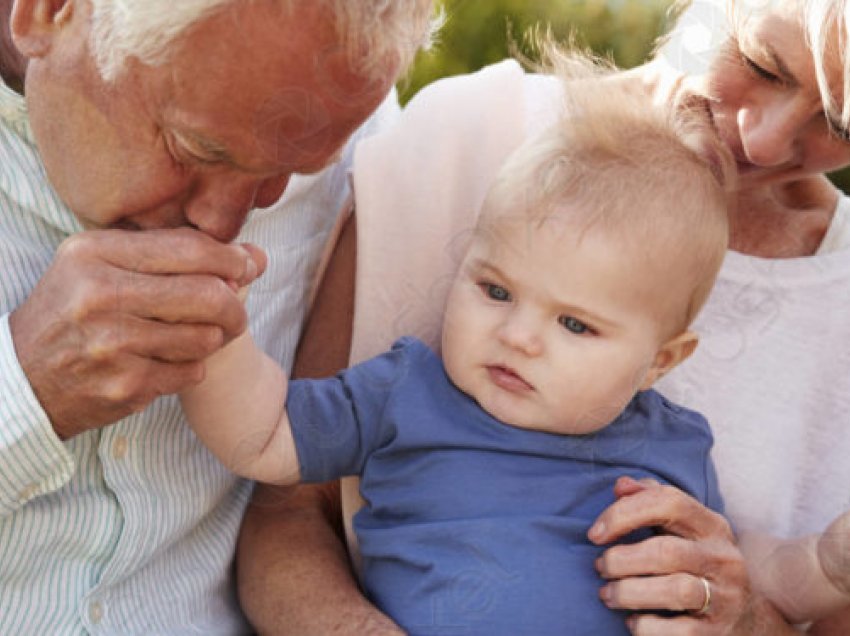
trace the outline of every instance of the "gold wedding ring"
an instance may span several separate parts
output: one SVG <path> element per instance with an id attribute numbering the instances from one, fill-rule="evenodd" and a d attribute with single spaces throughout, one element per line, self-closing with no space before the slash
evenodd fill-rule
<path id="1" fill-rule="evenodd" d="M 705 616 L 709 611 L 711 606 L 712 596 L 710 582 L 704 577 L 699 577 L 699 578 L 703 585 L 705 593 L 704 601 L 701 607 L 693 613 L 696 616 Z"/>

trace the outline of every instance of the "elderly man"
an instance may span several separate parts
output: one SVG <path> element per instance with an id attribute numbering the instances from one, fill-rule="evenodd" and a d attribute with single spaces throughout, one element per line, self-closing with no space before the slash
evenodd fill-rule
<path id="1" fill-rule="evenodd" d="M 428 0 L 0 0 L 0 279 L 0 634 L 155 633 L 237 634 L 246 630 L 229 577 L 234 545 L 251 486 L 230 476 L 200 445 L 185 426 L 173 393 L 203 377 L 203 359 L 251 324 L 261 343 L 285 365 L 290 363 L 321 249 L 346 195 L 346 167 L 358 127 L 379 105 L 428 30 Z M 268 253 L 268 270 L 255 286 L 247 313 L 233 289 L 266 264 L 259 250 L 232 242 L 237 238 Z M 367 126 L 375 127 L 388 116 L 386 103 Z"/>

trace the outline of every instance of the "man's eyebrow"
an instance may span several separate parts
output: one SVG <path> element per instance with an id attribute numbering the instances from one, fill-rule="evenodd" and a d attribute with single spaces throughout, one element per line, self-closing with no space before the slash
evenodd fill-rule
<path id="1" fill-rule="evenodd" d="M 183 142 L 189 142 L 189 150 L 198 152 L 200 159 L 205 160 L 219 162 L 229 164 L 238 167 L 238 163 L 234 158 L 230 152 L 223 144 L 208 137 L 199 132 L 181 127 L 173 129 L 175 133 Z"/>

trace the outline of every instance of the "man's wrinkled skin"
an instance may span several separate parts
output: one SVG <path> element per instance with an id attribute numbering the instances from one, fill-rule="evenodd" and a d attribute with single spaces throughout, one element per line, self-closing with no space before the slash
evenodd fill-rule
<path id="1" fill-rule="evenodd" d="M 230 281 L 241 284 L 259 271 L 258 263 L 239 246 L 225 245 L 236 237 L 251 209 L 269 206 L 279 198 L 293 172 L 313 173 L 334 160 L 341 146 L 384 98 L 397 72 L 391 63 L 383 80 L 366 79 L 349 70 L 346 57 L 338 54 L 336 29 L 324 9 L 311 4 L 298 5 L 297 16 L 286 17 L 277 2 L 255 2 L 247 12 L 237 3 L 188 29 L 164 65 L 148 66 L 131 59 L 113 84 L 103 81 L 88 50 L 91 4 L 86 0 L 17 0 L 12 8 L 11 31 L 15 44 L 28 61 L 25 84 L 30 121 L 52 185 L 89 232 L 68 239 L 30 297 L 11 316 L 10 323 L 19 361 L 59 436 L 67 439 L 88 429 L 104 426 L 143 408 L 159 395 L 174 393 L 201 380 L 204 358 L 244 330 L 248 317 Z M 154 236 L 137 230 L 158 230 Z"/>

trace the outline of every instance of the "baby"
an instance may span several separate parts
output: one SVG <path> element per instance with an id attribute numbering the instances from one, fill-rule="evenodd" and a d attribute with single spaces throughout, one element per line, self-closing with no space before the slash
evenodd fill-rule
<path id="1" fill-rule="evenodd" d="M 414 338 L 402 338 L 387 353 L 322 381 L 293 381 L 288 388 L 284 372 L 244 335 L 208 361 L 206 381 L 181 396 L 188 418 L 200 438 L 232 470 L 251 479 L 280 484 L 360 475 L 366 506 L 354 519 L 363 559 L 363 584 L 371 599 L 411 634 L 628 634 L 623 614 L 606 609 L 597 596 L 602 583 L 592 565 L 601 550 L 585 537 L 590 524 L 613 499 L 612 485 L 621 474 L 674 484 L 718 511 L 721 502 L 709 453 L 713 438 L 702 416 L 667 402 L 650 386 L 694 350 L 698 337 L 687 329 L 708 294 L 725 252 L 727 231 L 724 159 L 701 134 L 699 118 L 684 111 L 673 115 L 655 110 L 646 97 L 623 89 L 614 77 L 593 78 L 569 83 L 566 113 L 546 134 L 523 145 L 503 167 L 487 198 L 449 297 L 444 319 L 441 357 Z"/>

